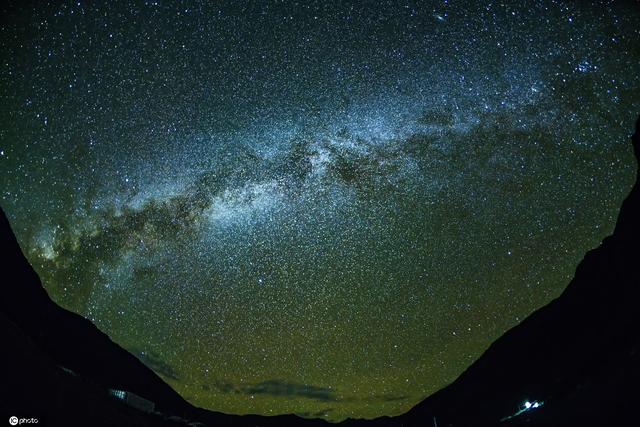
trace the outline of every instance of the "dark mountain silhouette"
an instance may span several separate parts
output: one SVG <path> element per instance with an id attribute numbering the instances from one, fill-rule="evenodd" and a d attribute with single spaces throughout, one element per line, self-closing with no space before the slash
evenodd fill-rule
<path id="1" fill-rule="evenodd" d="M 575 276 L 561 296 L 536 312 L 494 342 L 488 350 L 453 383 L 426 399 L 404 415 L 367 420 L 346 420 L 341 426 L 491 426 L 640 425 L 640 419 L 634 424 L 635 409 L 640 406 L 640 281 L 638 273 L 638 244 L 640 240 L 640 190 L 637 182 L 622 206 L 614 233 L 586 255 L 577 268 Z M 217 426 L 328 426 L 327 422 L 290 416 L 267 417 L 226 415 L 197 408 L 188 403 L 147 366 L 112 341 L 89 321 L 56 305 L 48 296 L 37 275 L 21 251 L 3 212 L 0 216 L 2 289 L 0 304 L 0 339 L 3 343 L 0 373 L 0 416 L 38 417 L 41 425 L 139 426 L 186 425 L 189 420 Z M 108 394 L 108 389 L 127 390 L 155 403 L 155 412 L 144 412 L 126 405 Z M 636 158 L 640 160 L 640 118 L 633 141 Z"/>

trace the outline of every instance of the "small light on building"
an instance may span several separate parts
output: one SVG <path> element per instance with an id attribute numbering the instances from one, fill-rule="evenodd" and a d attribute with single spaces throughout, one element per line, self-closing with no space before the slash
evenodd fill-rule
<path id="1" fill-rule="evenodd" d="M 122 401 L 129 406 L 133 407 L 139 410 L 149 413 L 155 411 L 155 404 L 148 400 L 131 392 L 121 390 L 109 389 L 109 393 L 114 397 Z"/>

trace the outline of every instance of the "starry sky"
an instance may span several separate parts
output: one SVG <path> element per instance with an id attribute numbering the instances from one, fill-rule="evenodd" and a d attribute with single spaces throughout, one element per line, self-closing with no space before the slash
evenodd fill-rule
<path id="1" fill-rule="evenodd" d="M 334 421 L 399 414 L 456 378 L 501 334 L 563 291 L 582 255 L 612 231 L 619 206 L 636 178 L 629 136 L 640 109 L 640 9 L 637 2 L 513 1 L 237 1 L 229 2 L 182 1 L 80 2 L 9 2 L 0 9 L 0 198 L 25 252 L 55 302 L 86 317 L 151 368 L 194 405 L 229 413 L 295 414 Z"/>

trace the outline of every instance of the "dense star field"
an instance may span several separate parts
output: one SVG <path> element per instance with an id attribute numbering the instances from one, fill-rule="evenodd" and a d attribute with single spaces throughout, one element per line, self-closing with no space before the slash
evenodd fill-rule
<path id="1" fill-rule="evenodd" d="M 0 198 L 24 250 L 55 302 L 87 318 L 154 370 L 194 405 L 230 413 L 297 414 L 331 420 L 399 414 L 456 378 L 495 338 L 562 292 L 583 254 L 611 232 L 617 212 L 635 177 L 629 136 L 640 107 L 640 9 L 635 2 L 516 1 L 260 2 L 88 2 L 84 0 L 26 6 L 19 0 L 1 10 L 0 61 Z"/>

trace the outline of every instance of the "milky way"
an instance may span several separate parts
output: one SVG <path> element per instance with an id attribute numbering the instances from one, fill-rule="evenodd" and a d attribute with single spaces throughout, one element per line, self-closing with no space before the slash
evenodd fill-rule
<path id="1" fill-rule="evenodd" d="M 23 6 L 19 2 L 2 10 L 0 142 L 1 199 L 25 252 L 55 302 L 90 319 L 118 343 L 133 353 L 193 404 L 229 413 L 297 414 L 331 420 L 399 414 L 453 380 L 501 334 L 563 291 L 583 253 L 611 232 L 620 205 L 636 176 L 628 137 L 640 108 L 640 12 L 633 2 L 361 2 L 230 2 L 226 5 L 158 0 L 132 3 L 80 1 Z"/>

